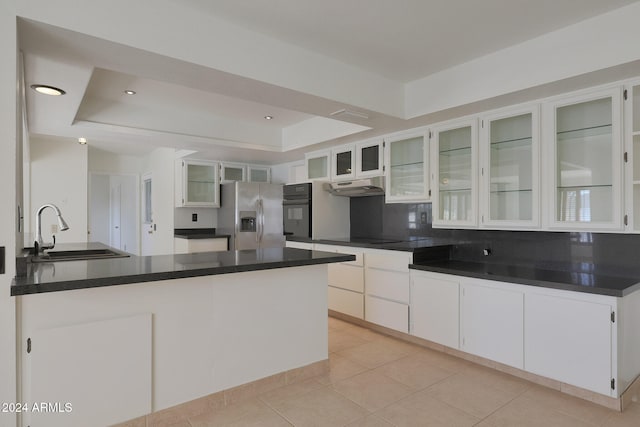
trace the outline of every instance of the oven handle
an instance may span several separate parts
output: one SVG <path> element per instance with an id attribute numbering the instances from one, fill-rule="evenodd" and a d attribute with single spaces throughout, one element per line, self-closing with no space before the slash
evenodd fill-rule
<path id="1" fill-rule="evenodd" d="M 296 200 L 283 200 L 283 206 L 300 205 L 309 205 L 311 201 L 308 199 L 298 199 Z"/>

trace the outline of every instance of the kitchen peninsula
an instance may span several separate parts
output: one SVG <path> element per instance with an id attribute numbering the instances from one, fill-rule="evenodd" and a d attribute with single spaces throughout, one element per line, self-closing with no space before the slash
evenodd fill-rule
<path id="1" fill-rule="evenodd" d="M 11 292 L 19 301 L 19 317 L 22 398 L 25 402 L 55 402 L 70 403 L 71 412 L 23 412 L 24 426 L 68 426 L 109 425 L 154 412 L 165 418 L 174 416 L 168 408 L 189 401 L 210 407 L 219 399 L 232 402 L 256 387 L 294 382 L 309 375 L 316 375 L 327 368 L 327 263 L 350 261 L 354 256 L 288 248 L 269 248 L 260 250 L 233 251 L 28 264 L 28 275 L 15 278 Z"/>

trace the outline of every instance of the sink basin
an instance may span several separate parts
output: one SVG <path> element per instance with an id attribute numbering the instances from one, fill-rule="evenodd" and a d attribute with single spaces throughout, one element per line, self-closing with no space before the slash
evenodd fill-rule
<path id="1" fill-rule="evenodd" d="M 32 257 L 32 262 L 50 262 L 61 261 L 84 260 L 119 258 L 129 257 L 129 255 L 108 249 L 89 249 L 85 250 L 50 251 L 38 256 Z"/>

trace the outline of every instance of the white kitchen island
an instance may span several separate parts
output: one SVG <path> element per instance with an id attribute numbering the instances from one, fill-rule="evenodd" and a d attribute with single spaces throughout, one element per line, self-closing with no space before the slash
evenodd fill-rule
<path id="1" fill-rule="evenodd" d="M 275 260 L 258 261 L 263 269 L 134 283 L 123 286 L 106 286 L 19 295 L 21 347 L 21 396 L 28 409 L 22 413 L 22 426 L 96 426 L 111 425 L 197 399 L 201 405 L 213 405 L 221 396 L 228 401 L 238 398 L 256 388 L 282 385 L 310 375 L 316 375 L 327 368 L 327 262 L 339 262 L 337 254 L 278 248 L 281 257 L 287 258 L 279 269 Z M 183 261 L 227 268 L 234 251 L 226 255 L 213 253 L 174 256 Z M 117 264 L 119 260 L 55 262 L 56 269 L 95 268 L 100 262 Z M 234 252 L 238 265 L 251 265 L 239 259 L 257 251 Z M 152 262 L 160 257 L 134 257 L 123 262 Z M 45 411 L 34 411 L 33 404 L 49 404 Z M 310 265 L 296 265 L 294 258 L 306 259 Z M 207 271 L 193 266 L 190 271 Z M 170 410 L 160 413 L 171 417 Z"/>

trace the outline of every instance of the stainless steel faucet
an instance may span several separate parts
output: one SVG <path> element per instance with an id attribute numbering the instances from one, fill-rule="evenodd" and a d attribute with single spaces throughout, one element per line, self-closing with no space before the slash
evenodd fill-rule
<path id="1" fill-rule="evenodd" d="M 65 231 L 69 229 L 69 227 L 62 217 L 60 211 L 58 207 L 52 204 L 45 204 L 39 208 L 36 214 L 36 239 L 34 243 L 34 254 L 37 255 L 45 249 L 51 249 L 55 247 L 55 235 L 53 235 L 53 243 L 43 243 L 41 220 L 41 213 L 47 208 L 51 208 L 55 210 L 60 231 Z"/>

